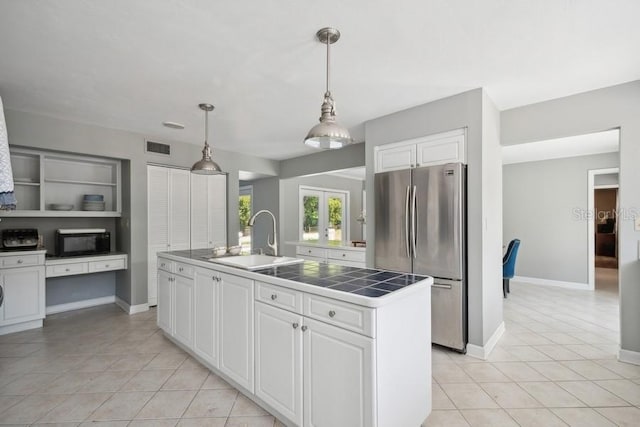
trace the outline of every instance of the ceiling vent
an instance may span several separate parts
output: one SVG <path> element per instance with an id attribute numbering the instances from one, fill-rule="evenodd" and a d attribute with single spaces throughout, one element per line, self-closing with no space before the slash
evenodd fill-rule
<path id="1" fill-rule="evenodd" d="M 152 141 L 148 140 L 146 142 L 146 152 L 149 153 L 164 155 L 169 156 L 170 154 L 170 145 Z"/>

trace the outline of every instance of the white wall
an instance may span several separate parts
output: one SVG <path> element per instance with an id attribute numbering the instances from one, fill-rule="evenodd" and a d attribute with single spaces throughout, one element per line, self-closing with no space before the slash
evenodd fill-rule
<path id="1" fill-rule="evenodd" d="M 640 363 L 640 334 L 637 329 L 640 322 L 640 265 L 638 258 L 638 246 L 640 239 L 640 231 L 634 230 L 634 219 L 640 210 L 640 193 L 637 186 L 640 181 L 640 114 L 640 80 L 632 82 L 504 111 L 501 115 L 501 132 L 503 145 L 509 145 L 591 133 L 620 127 L 620 179 L 619 202 L 621 208 L 630 214 L 619 217 L 618 227 L 619 237 L 619 278 L 622 358 L 628 359 L 635 356 L 636 363 Z"/>
<path id="2" fill-rule="evenodd" d="M 521 276 L 581 284 L 588 287 L 588 222 L 585 217 L 580 217 L 580 212 L 588 212 L 588 170 L 618 167 L 618 152 L 593 155 L 505 165 L 503 169 L 504 182 L 503 187 L 503 225 L 504 245 L 514 238 L 519 238 L 521 242 L 516 265 L 516 275 Z"/>

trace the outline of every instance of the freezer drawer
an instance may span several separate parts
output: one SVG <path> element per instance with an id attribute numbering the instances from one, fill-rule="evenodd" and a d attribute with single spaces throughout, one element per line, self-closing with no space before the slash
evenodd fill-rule
<path id="1" fill-rule="evenodd" d="M 467 335 L 466 324 L 467 326 L 466 291 L 464 282 L 438 279 L 434 279 L 432 287 L 431 300 L 432 343 L 451 348 L 462 352 L 466 352 Z"/>

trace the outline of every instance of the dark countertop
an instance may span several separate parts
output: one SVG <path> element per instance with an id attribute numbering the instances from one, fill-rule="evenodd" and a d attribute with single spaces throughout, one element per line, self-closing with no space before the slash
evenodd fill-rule
<path id="1" fill-rule="evenodd" d="M 381 297 L 415 283 L 427 279 L 428 276 L 410 274 L 373 269 L 351 267 L 334 264 L 328 264 L 305 260 L 304 263 L 255 270 L 251 272 L 267 276 L 306 284 L 338 291 L 376 298 Z M 212 257 L 212 251 L 207 249 L 189 250 L 165 252 L 169 254 L 194 260 L 203 261 Z M 217 265 L 210 263 L 214 269 Z M 243 272 L 247 270 L 237 269 Z"/>

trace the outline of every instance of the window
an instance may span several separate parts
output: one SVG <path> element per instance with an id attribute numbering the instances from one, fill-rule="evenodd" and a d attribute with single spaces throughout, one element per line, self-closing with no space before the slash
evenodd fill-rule
<path id="1" fill-rule="evenodd" d="M 348 238 L 348 206 L 349 192 L 301 186 L 299 192 L 300 205 L 299 222 L 300 240 L 308 242 L 333 245 L 337 246 L 346 245 Z"/>
<path id="2" fill-rule="evenodd" d="M 252 214 L 252 186 L 244 186 L 239 188 L 239 204 L 238 208 L 239 216 L 239 226 L 240 230 L 239 235 L 239 243 L 242 248 L 240 253 L 249 254 L 251 251 L 252 229 L 248 226 L 248 222 Z"/>

